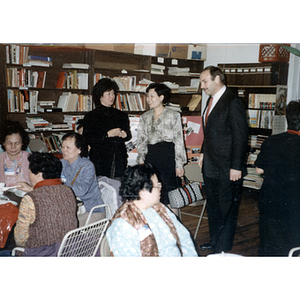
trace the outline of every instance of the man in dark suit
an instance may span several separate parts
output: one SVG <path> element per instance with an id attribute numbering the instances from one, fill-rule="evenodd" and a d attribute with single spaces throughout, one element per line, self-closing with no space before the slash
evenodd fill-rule
<path id="1" fill-rule="evenodd" d="M 209 66 L 204 69 L 200 76 L 200 81 L 201 87 L 209 97 L 206 107 L 203 114 L 204 120 L 204 141 L 201 150 L 199 165 L 202 168 L 204 180 L 204 185 L 207 201 L 207 211 L 209 224 L 210 238 L 210 242 L 199 246 L 202 249 L 210 249 L 215 251 L 215 253 L 230 251 L 232 248 L 241 198 L 243 178 L 246 174 L 246 156 L 248 140 L 248 125 L 245 105 L 242 100 L 225 86 L 225 77 L 221 69 L 213 66 Z"/>

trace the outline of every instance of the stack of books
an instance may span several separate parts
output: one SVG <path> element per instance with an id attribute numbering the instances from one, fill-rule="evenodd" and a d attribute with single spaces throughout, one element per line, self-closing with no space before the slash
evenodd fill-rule
<path id="1" fill-rule="evenodd" d="M 26 117 L 26 122 L 27 126 L 30 131 L 49 130 L 51 130 L 51 124 L 46 120 L 41 117 Z"/>

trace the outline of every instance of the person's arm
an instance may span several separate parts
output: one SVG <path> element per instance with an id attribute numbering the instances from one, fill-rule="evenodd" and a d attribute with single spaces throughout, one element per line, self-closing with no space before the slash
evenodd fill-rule
<path id="1" fill-rule="evenodd" d="M 138 130 L 137 141 L 137 150 L 138 154 L 137 159 L 137 163 L 144 163 L 145 157 L 147 152 L 148 142 L 148 137 L 146 129 L 146 125 L 143 117 L 140 117 Z"/>
<path id="2" fill-rule="evenodd" d="M 243 102 L 240 98 L 236 98 L 231 102 L 229 110 L 230 123 L 230 127 L 232 136 L 232 148 L 230 176 L 230 180 L 234 181 L 239 180 L 242 176 L 242 169 L 245 163 L 245 159 L 247 150 L 248 142 L 248 127 L 246 111 L 245 106 Z"/>
<path id="3" fill-rule="evenodd" d="M 89 161 L 83 163 L 82 167 L 79 174 L 76 179 L 73 185 L 66 183 L 65 184 L 70 187 L 71 187 L 77 197 L 82 197 L 87 194 L 91 186 L 96 175 L 95 174 L 95 169 L 93 164 Z"/>
<path id="4" fill-rule="evenodd" d="M 198 255 L 195 249 L 195 247 L 190 235 L 189 231 L 179 222 L 174 214 L 168 210 L 168 215 L 171 217 L 172 221 L 174 224 L 178 234 L 181 245 L 182 253 L 183 253 L 183 257 L 197 257 Z"/>
<path id="5" fill-rule="evenodd" d="M 174 138 L 175 152 L 176 173 L 176 175 L 180 177 L 183 176 L 184 172 L 183 165 L 187 162 L 186 151 L 183 138 L 183 132 L 180 113 L 179 115 L 179 112 L 174 119 L 174 127 L 173 125 L 174 135 L 173 133 Z"/>
<path id="6" fill-rule="evenodd" d="M 14 231 L 14 238 L 17 246 L 25 246 L 27 239 L 28 241 L 29 235 L 29 227 L 35 220 L 35 207 L 33 201 L 31 197 L 27 195 L 25 195 L 22 199 L 20 204 L 18 217 Z"/>
<path id="7" fill-rule="evenodd" d="M 130 128 L 130 122 L 128 116 L 128 114 L 126 113 L 124 113 L 124 117 L 123 124 L 121 129 L 121 133 L 120 137 L 123 138 L 124 142 L 129 141 L 132 137 L 131 131 Z"/>
<path id="8" fill-rule="evenodd" d="M 118 219 L 114 220 L 112 224 L 108 229 L 106 234 L 108 242 L 110 249 L 115 257 L 141 257 L 140 244 L 138 233 L 136 229 L 132 227 L 129 223 L 119 217 Z"/>

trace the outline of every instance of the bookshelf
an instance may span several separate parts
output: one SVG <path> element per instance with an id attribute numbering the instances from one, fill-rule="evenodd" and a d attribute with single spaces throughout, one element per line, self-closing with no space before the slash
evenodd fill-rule
<path id="1" fill-rule="evenodd" d="M 80 116 L 91 109 L 91 95 L 94 84 L 102 77 L 109 77 L 117 79 L 134 78 L 135 83 L 134 88 L 129 88 L 120 89 L 118 97 L 127 100 L 127 107 L 122 109 L 135 116 L 147 109 L 145 89 L 149 81 L 170 82 L 178 84 L 181 88 L 173 93 L 172 102 L 185 107 L 193 94 L 198 94 L 198 87 L 191 92 L 186 90 L 194 81 L 199 79 L 199 75 L 203 67 L 203 61 L 165 58 L 160 58 L 137 54 L 94 49 L 88 46 L 67 44 L 63 45 L 11 44 L 0 44 L 0 95 L 2 100 L 0 104 L 0 114 L 1 120 L 18 120 L 26 128 L 26 118 L 40 116 L 52 124 L 63 123 L 64 115 Z M 45 112 L 37 111 L 37 102 L 34 108 L 30 105 L 30 98 L 39 100 L 57 107 L 63 94 L 71 94 L 73 98 L 84 98 L 89 104 L 88 109 L 86 104 L 82 104 L 82 108 L 77 112 L 79 105 L 71 111 L 62 109 L 62 111 L 56 110 Z M 164 65 L 166 72 L 162 75 L 152 74 L 150 66 L 159 60 L 159 64 Z M 168 67 L 189 68 L 189 74 L 181 74 L 171 75 L 167 73 Z M 187 113 L 200 115 L 201 109 L 201 102 L 195 111 Z M 34 56 L 43 57 L 43 61 L 36 64 Z M 28 55 L 32 57 L 30 63 L 24 58 Z M 129 101 L 134 101 L 139 105 L 130 105 Z M 62 81 L 58 85 L 59 77 Z M 26 98 L 29 103 L 25 104 Z M 18 104 L 14 106 L 16 100 Z"/>
<path id="2" fill-rule="evenodd" d="M 172 90 L 172 95 L 171 102 L 179 105 L 184 109 L 190 101 L 193 95 L 201 95 L 201 91 L 199 89 L 199 80 L 200 74 L 203 69 L 204 62 L 199 60 L 176 59 L 172 58 L 158 57 L 152 57 L 151 62 L 151 80 L 157 82 L 171 83 L 170 87 Z M 187 113 L 190 115 L 201 115 L 201 100 L 193 112 L 188 111 L 184 111 L 185 115 Z"/>

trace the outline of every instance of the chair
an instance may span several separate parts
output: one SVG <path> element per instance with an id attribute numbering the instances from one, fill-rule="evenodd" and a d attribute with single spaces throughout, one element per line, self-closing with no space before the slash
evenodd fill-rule
<path id="1" fill-rule="evenodd" d="M 289 252 L 288 257 L 292 257 L 294 253 L 295 252 L 300 250 L 300 247 L 296 247 L 292 248 Z"/>
<path id="2" fill-rule="evenodd" d="M 97 205 L 93 207 L 92 208 L 89 213 L 88 217 L 85 223 L 85 226 L 89 224 L 89 221 L 92 215 L 92 214 L 95 209 L 105 207 L 106 211 L 106 218 L 109 220 L 111 220 L 112 216 L 111 209 L 109 205 L 107 204 L 100 204 L 102 205 Z"/>
<path id="3" fill-rule="evenodd" d="M 102 240 L 100 244 L 100 256 L 103 257 L 109 257 L 110 255 L 110 250 L 108 242 L 104 231 L 104 234 Z M 106 216 L 108 220 L 111 220 L 112 216 L 110 207 L 108 204 L 104 204 L 102 205 L 98 205 L 93 207 L 90 212 L 86 221 L 85 225 L 87 225 L 88 224 L 92 213 L 96 208 L 105 207 L 106 209 Z"/>
<path id="4" fill-rule="evenodd" d="M 57 256 L 60 257 L 88 257 L 95 256 L 102 240 L 106 229 L 108 225 L 109 221 L 107 218 L 102 220 L 98 221 L 70 231 L 64 237 L 59 249 Z"/>
<path id="5" fill-rule="evenodd" d="M 192 163 L 194 164 L 189 164 L 184 167 L 185 171 L 185 175 L 188 179 L 189 181 L 193 182 L 198 182 L 202 183 L 203 181 L 203 177 L 201 171 L 201 170 L 198 165 L 199 164 Z M 181 221 L 181 215 L 183 214 L 199 218 L 199 219 L 194 236 L 195 241 L 203 218 L 207 219 L 208 218 L 203 216 L 206 208 L 207 199 L 202 199 L 198 201 L 187 206 L 189 206 L 189 207 L 202 205 L 202 209 L 200 214 L 201 215 L 184 212 L 182 212 L 180 208 L 179 211 L 179 218 Z"/>
<path id="6" fill-rule="evenodd" d="M 103 181 L 103 178 L 101 179 L 102 178 L 98 179 L 98 185 L 101 192 L 101 197 L 104 203 L 110 206 L 111 214 L 114 215 L 114 214 L 119 207 L 120 205 L 118 202 L 117 196 L 117 192 L 115 188 L 111 185 L 108 183 Z"/>

